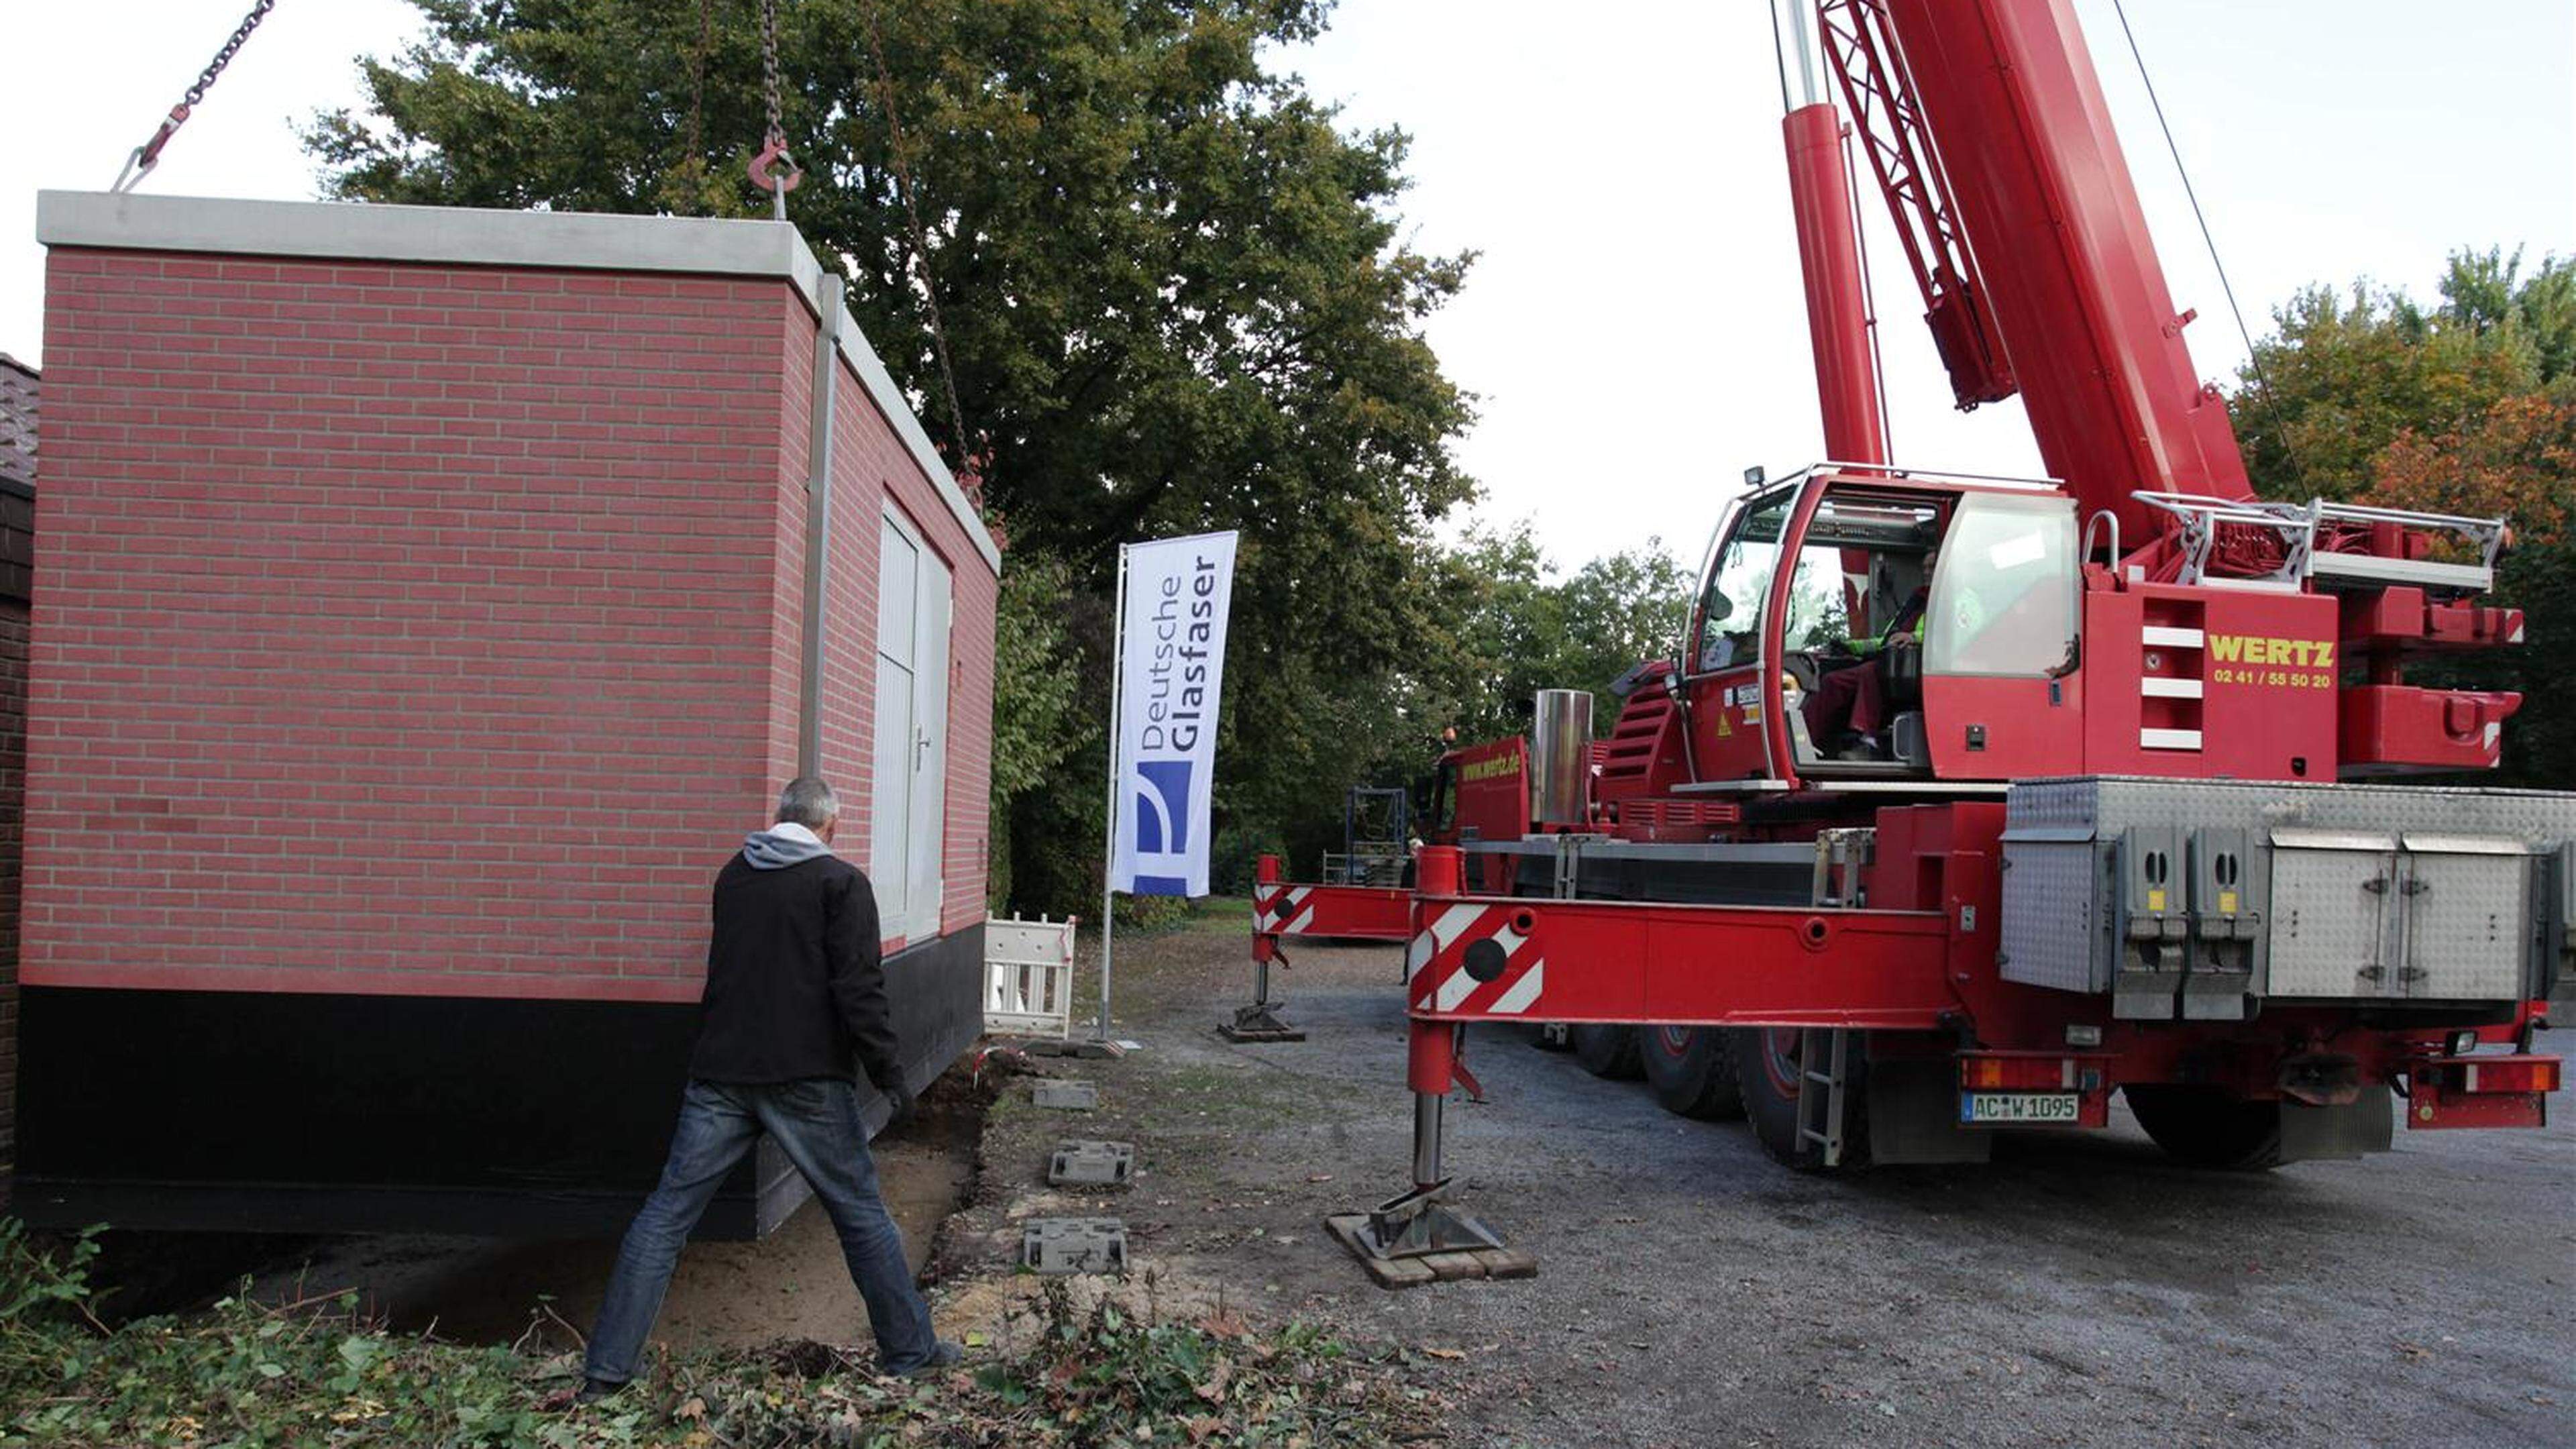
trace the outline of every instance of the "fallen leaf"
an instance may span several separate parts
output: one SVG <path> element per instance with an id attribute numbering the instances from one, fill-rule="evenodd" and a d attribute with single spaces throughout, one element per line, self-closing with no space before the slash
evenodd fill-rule
<path id="1" fill-rule="evenodd" d="M 674 1417 L 687 1420 L 701 1420 L 706 1416 L 707 1408 L 703 1398 L 692 1396 L 674 1411 Z"/>
<path id="2" fill-rule="evenodd" d="M 1220 1355 L 1214 1362 L 1214 1366 L 1207 1382 L 1196 1386 L 1194 1390 L 1198 1397 L 1213 1405 L 1223 1403 L 1232 1372 L 1229 1361 Z"/>
<path id="3" fill-rule="evenodd" d="M 1464 1351 L 1452 1348 L 1426 1347 L 1420 1350 L 1424 1355 L 1445 1360 L 1462 1360 L 1467 1356 Z"/>

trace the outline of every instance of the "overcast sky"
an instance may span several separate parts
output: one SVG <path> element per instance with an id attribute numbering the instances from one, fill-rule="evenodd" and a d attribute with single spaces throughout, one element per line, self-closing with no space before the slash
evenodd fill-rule
<path id="1" fill-rule="evenodd" d="M 1344 0 L 1322 42 L 1279 57 L 1358 126 L 1401 125 L 1415 137 L 1403 207 L 1415 246 L 1482 253 L 1463 296 L 1430 326 L 1450 375 L 1482 396 L 1482 421 L 1461 451 L 1489 492 L 1479 518 L 1528 518 L 1563 566 L 1658 535 L 1691 561 L 1745 466 L 1798 467 L 1821 449 L 1778 129 L 1780 95 L 1762 0 L 1592 0 L 1575 7 L 1474 0 Z M 2367 277 L 2429 295 L 2447 249 L 2467 243 L 2576 254 L 2576 5 L 2566 0 L 2127 0 L 2133 26 L 2251 326 L 2302 283 Z M 38 188 L 102 189 L 241 15 L 241 0 L 5 0 L 9 43 L 0 47 L 0 99 L 11 140 L 0 167 L 0 350 L 40 361 L 41 251 L 31 240 Z M 315 190 L 293 123 L 355 97 L 354 55 L 396 49 L 417 27 L 402 0 L 284 0 L 143 185 L 162 194 L 303 198 Z M 2017 403 L 1958 416 L 1919 321 L 1920 308 L 1872 187 L 1862 196 L 1884 328 L 1896 458 L 1919 466 L 2027 473 L 2038 467 Z M 2177 302 L 2202 314 L 2187 336 L 2204 375 L 2228 378 L 2244 353 L 2108 0 L 2077 0 Z"/>

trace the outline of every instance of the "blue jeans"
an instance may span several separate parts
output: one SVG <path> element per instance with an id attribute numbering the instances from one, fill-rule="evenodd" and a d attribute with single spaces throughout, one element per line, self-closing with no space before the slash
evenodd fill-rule
<path id="1" fill-rule="evenodd" d="M 686 1240 L 728 1174 L 764 1130 L 776 1140 L 819 1198 L 832 1221 L 877 1339 L 882 1371 L 900 1374 L 928 1363 L 936 1342 L 927 1306 L 913 1284 L 898 1230 L 881 1201 L 854 1086 L 849 1080 L 813 1079 L 768 1085 L 728 1085 L 692 1080 L 687 1086 L 661 1181 L 632 1222 L 625 1236 L 589 1345 L 585 1371 L 589 1378 L 618 1383 L 631 1379 Z"/>

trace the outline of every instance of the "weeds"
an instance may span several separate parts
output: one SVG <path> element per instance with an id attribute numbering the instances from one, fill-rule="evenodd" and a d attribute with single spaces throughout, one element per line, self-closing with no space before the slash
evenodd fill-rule
<path id="1" fill-rule="evenodd" d="M 665 1356 L 627 1392 L 593 1407 L 568 1407 L 580 1370 L 576 1355 L 535 1352 L 536 1332 L 512 1346 L 474 1347 L 392 1332 L 358 1314 L 356 1295 L 275 1307 L 232 1296 L 202 1314 L 144 1319 L 110 1328 L 94 1315 L 87 1271 L 98 1249 L 87 1233 L 51 1253 L 38 1251 L 15 1222 L 0 1219 L 0 1445 L 143 1445 L 266 1449 L 270 1446 L 676 1446 L 680 1449 L 896 1446 L 1361 1445 L 1424 1437 L 1433 1401 L 1399 1385 L 1388 1367 L 1309 1327 L 1259 1334 L 1222 1315 L 1191 1324 L 1141 1323 L 1107 1301 L 1084 1313 L 1058 1283 L 1041 1298 L 1036 1346 L 1016 1360 L 982 1363 L 934 1384 L 876 1378 L 867 1358 L 815 1343 Z"/>

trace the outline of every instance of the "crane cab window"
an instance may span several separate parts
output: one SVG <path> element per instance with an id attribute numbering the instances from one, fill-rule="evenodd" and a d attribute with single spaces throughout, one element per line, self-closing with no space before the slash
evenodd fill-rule
<path id="1" fill-rule="evenodd" d="M 1935 501 L 1831 492 L 1820 502 L 1803 538 L 1790 588 L 1785 646 L 1793 653 L 1852 646 L 1864 654 L 1897 633 L 1919 633 L 1929 562 L 1943 529 L 1940 503 Z"/>
<path id="2" fill-rule="evenodd" d="M 1963 498 L 1944 545 L 1930 596 L 1923 671 L 1941 675 L 2035 676 L 2062 673 L 2074 662 L 2078 587 L 2076 519 L 2071 502 L 2063 498 L 1972 494 Z"/>
<path id="3" fill-rule="evenodd" d="M 1780 541 L 1797 494 L 1795 488 L 1785 488 L 1748 502 L 1714 559 L 1700 599 L 1698 638 L 1692 657 L 1699 673 L 1753 664 L 1758 651 L 1759 619 L 1780 559 Z"/>

